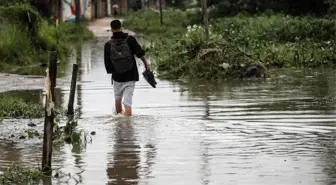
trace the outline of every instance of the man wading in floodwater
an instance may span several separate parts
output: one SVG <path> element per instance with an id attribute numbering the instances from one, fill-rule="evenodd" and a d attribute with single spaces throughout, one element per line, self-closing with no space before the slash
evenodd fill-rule
<path id="1" fill-rule="evenodd" d="M 144 64 L 147 71 L 150 71 L 149 66 L 145 57 L 145 52 L 134 37 L 126 33 L 122 32 L 121 23 L 119 20 L 112 20 L 111 23 L 111 29 L 113 33 L 111 40 L 106 43 L 104 47 L 104 61 L 107 74 L 112 74 L 112 81 L 114 90 L 115 102 L 115 108 L 117 114 L 122 113 L 122 98 L 124 98 L 123 103 L 125 107 L 124 116 L 132 116 L 132 101 L 135 84 L 139 79 L 139 75 L 136 62 L 134 55 L 135 55 L 142 60 Z"/>

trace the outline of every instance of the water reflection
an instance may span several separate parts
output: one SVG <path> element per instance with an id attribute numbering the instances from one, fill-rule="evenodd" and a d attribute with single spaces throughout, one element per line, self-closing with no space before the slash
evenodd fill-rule
<path id="1" fill-rule="evenodd" d="M 21 154 L 20 149 L 17 149 L 13 147 L 13 144 L 7 143 L 8 144 L 2 143 L 4 144 L 0 144 L 0 156 L 1 156 L 0 160 L 0 164 L 3 164 L 8 162 L 9 161 L 19 161 L 21 157 Z M 0 139 L 1 142 L 5 142 L 3 141 L 1 141 Z M 8 165 L 10 165 L 9 163 Z"/>
<path id="2" fill-rule="evenodd" d="M 86 66 L 86 63 L 83 64 L 83 61 L 85 61 L 85 59 L 83 59 L 82 54 L 83 52 L 87 53 L 91 53 L 91 51 L 90 50 L 86 51 L 87 50 L 82 51 L 82 45 L 78 44 L 77 43 L 76 50 L 76 63 L 78 66 L 78 75 L 77 79 L 79 83 L 80 82 L 83 80 L 83 65 Z M 81 110 L 82 104 L 82 86 L 83 85 L 79 84 L 77 86 L 76 92 L 77 90 L 77 105 L 79 109 L 77 109 L 78 111 L 78 116 L 80 117 L 82 114 L 82 108 Z"/>
<path id="3" fill-rule="evenodd" d="M 138 171 L 140 167 L 140 163 L 141 161 L 139 156 L 140 154 L 140 145 L 138 144 L 134 135 L 134 131 L 132 119 L 126 119 L 122 119 L 115 123 L 116 125 L 114 133 L 114 142 L 113 151 L 108 153 L 108 163 L 107 174 L 109 178 L 108 185 L 133 185 L 138 184 L 139 175 Z"/>

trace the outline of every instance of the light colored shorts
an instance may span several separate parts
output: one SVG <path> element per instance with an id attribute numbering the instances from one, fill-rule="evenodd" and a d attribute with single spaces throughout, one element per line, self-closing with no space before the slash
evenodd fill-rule
<path id="1" fill-rule="evenodd" d="M 133 94 L 135 87 L 135 81 L 123 82 L 119 82 L 113 81 L 113 85 L 115 100 L 121 100 L 123 97 L 123 104 L 128 106 L 132 107 L 132 102 Z"/>

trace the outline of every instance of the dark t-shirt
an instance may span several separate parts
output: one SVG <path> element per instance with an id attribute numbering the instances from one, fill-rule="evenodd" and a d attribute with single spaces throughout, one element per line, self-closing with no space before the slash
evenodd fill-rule
<path id="1" fill-rule="evenodd" d="M 118 74 L 114 73 L 114 70 L 110 60 L 110 52 L 111 46 L 109 42 L 106 42 L 104 48 L 104 60 L 106 71 L 108 74 L 112 74 L 112 77 L 114 81 L 120 82 L 135 81 L 139 81 L 139 75 L 135 58 L 133 56 L 133 60 L 134 64 L 132 69 L 122 74 Z M 134 55 L 135 55 L 139 58 L 143 57 L 145 54 L 145 52 L 141 47 L 135 38 L 135 37 L 132 36 L 122 32 L 114 32 L 112 38 L 125 38 L 128 36 L 127 42 L 133 54 Z"/>

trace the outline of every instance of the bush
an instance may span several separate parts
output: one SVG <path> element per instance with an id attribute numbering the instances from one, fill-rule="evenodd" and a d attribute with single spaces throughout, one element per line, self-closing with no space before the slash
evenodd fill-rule
<path id="1" fill-rule="evenodd" d="M 94 35 L 82 24 L 77 24 L 69 22 L 63 23 L 57 26 L 51 24 L 46 20 L 42 18 L 36 10 L 28 4 L 13 4 L 5 7 L 0 7 L 1 22 L 5 25 L 3 29 L 0 30 L 0 58 L 2 59 L 0 62 L 0 70 L 6 70 L 6 69 L 16 65 L 20 66 L 24 66 L 35 63 L 46 63 L 49 59 L 49 53 L 54 46 L 59 52 L 60 59 L 63 59 L 68 53 L 69 48 L 73 42 L 82 42 L 80 41 L 91 39 Z M 29 13 L 29 17 L 27 16 L 27 12 Z"/>
<path id="2" fill-rule="evenodd" d="M 6 6 L 17 3 L 25 3 L 28 1 L 26 0 L 1 0 L 0 2 L 0 6 Z"/>
<path id="3" fill-rule="evenodd" d="M 27 32 L 28 31 L 32 39 L 35 39 L 37 35 L 37 32 L 39 29 L 40 24 L 42 20 L 37 10 L 28 4 L 24 3 L 15 3 L 17 4 L 12 4 L 8 6 L 4 6 L 0 7 L 0 16 L 2 17 L 3 21 L 7 23 L 8 24 L 19 25 L 22 30 Z"/>
<path id="4" fill-rule="evenodd" d="M 213 23 L 217 29 L 218 32 L 221 32 L 228 37 L 236 38 L 257 39 L 269 41 L 284 42 L 296 42 L 299 40 L 305 40 L 307 39 L 319 41 L 330 41 L 336 39 L 336 24 L 332 19 L 307 17 L 296 17 L 281 15 L 283 14 L 267 15 L 263 14 L 258 16 L 249 16 L 239 15 L 234 17 L 214 19 Z M 243 43 L 246 40 L 242 40 Z"/>
<path id="5" fill-rule="evenodd" d="M 42 21 L 41 25 L 41 29 L 40 29 L 38 34 L 37 43 L 40 48 L 44 50 L 50 50 L 54 45 L 60 52 L 61 53 L 66 53 L 70 44 L 69 43 L 73 41 L 77 42 L 79 41 L 88 40 L 92 38 L 93 38 L 93 34 L 83 25 L 81 24 L 79 25 L 74 23 L 68 22 L 63 23 L 58 26 L 51 25 L 46 21 Z"/>
<path id="6" fill-rule="evenodd" d="M 298 66 L 315 67 L 323 65 L 335 64 L 336 60 L 336 55 L 334 51 L 336 50 L 336 25 L 332 19 L 305 17 L 295 17 L 278 14 L 276 15 L 269 15 L 251 16 L 239 15 L 234 17 L 224 18 L 220 18 L 213 21 L 215 32 L 222 33 L 223 38 L 251 53 L 257 54 L 264 60 L 268 60 L 272 63 L 273 62 L 282 63 L 288 66 Z"/>
<path id="7" fill-rule="evenodd" d="M 159 13 L 152 11 L 147 11 L 143 10 L 135 12 L 130 12 L 126 15 L 125 20 L 123 24 L 125 28 L 140 32 L 146 34 L 155 35 L 162 38 L 174 38 L 179 37 L 182 33 L 184 28 L 188 26 L 187 16 L 185 12 L 178 10 L 167 9 L 164 13 L 163 20 L 164 24 L 161 26 Z"/>
<path id="8" fill-rule="evenodd" d="M 288 1 L 282 0 L 238 0 L 240 1 L 234 0 L 209 0 L 208 3 L 209 7 L 214 7 L 211 13 L 213 18 L 225 16 L 234 16 L 242 12 L 247 12 L 252 14 L 256 14 L 267 11 L 267 10 L 271 10 L 275 12 L 296 15 L 304 15 L 313 14 L 318 16 L 322 16 L 327 14 L 328 12 L 332 12 L 335 8 L 335 0 L 310 0 L 306 1 L 298 0 L 292 0 Z M 200 4 L 200 0 L 197 0 L 199 4 Z"/>
<path id="9" fill-rule="evenodd" d="M 204 42 L 204 32 L 202 27 L 195 25 L 191 27 L 188 27 L 187 32 L 180 41 L 174 44 L 163 42 L 155 46 L 152 51 L 151 51 L 155 59 L 155 65 L 161 78 L 174 79 L 185 77 L 192 79 L 208 79 L 206 80 L 225 78 L 232 76 L 238 77 L 240 75 L 240 71 L 247 66 L 252 65 L 258 61 L 254 59 L 250 56 L 248 56 L 233 45 L 223 40 L 221 35 L 211 31 L 213 30 L 210 26 L 210 41 L 207 43 Z M 226 68 L 222 65 L 227 65 L 230 67 Z"/>
<path id="10" fill-rule="evenodd" d="M 32 50 L 31 45 L 30 39 L 28 38 L 27 34 L 19 29 L 17 25 L 6 25 L 5 29 L 0 30 L 0 58 L 4 61 L 2 62 L 8 63 L 14 65 L 26 65 L 29 63 L 33 62 L 34 50 Z"/>
<path id="11" fill-rule="evenodd" d="M 247 67 L 261 62 L 263 66 L 268 68 L 285 66 L 290 67 L 316 67 L 336 64 L 336 35 L 336 28 L 333 20 L 325 18 L 301 17 L 295 17 L 278 14 L 274 14 L 270 11 L 262 15 L 248 16 L 245 14 L 240 14 L 234 17 L 220 18 L 211 21 L 210 32 L 210 43 L 204 43 L 204 33 L 203 28 L 197 25 L 184 28 L 185 23 L 182 19 L 176 24 L 171 24 L 178 20 L 168 21 L 167 25 L 174 25 L 174 30 L 179 30 L 179 33 L 173 33 L 168 30 L 163 33 L 161 29 L 166 28 L 166 25 L 160 27 L 159 23 L 151 25 L 146 25 L 154 20 L 158 21 L 156 16 L 151 12 L 143 12 L 146 16 L 139 12 L 136 13 L 136 18 L 127 20 L 130 24 L 145 22 L 146 33 L 151 36 L 159 34 L 161 39 L 156 40 L 155 44 L 151 46 L 150 52 L 154 59 L 160 77 L 174 79 L 184 77 L 195 79 L 217 79 L 240 75 L 241 72 Z"/>

